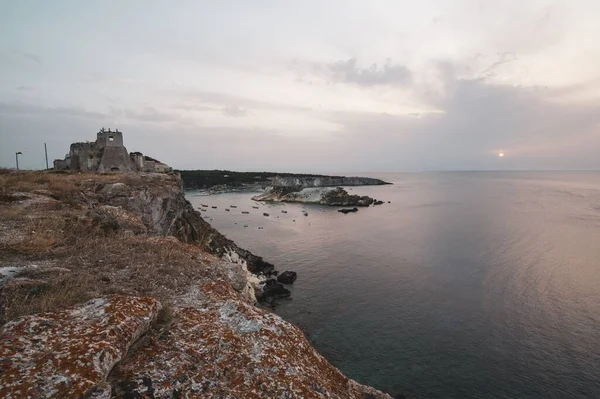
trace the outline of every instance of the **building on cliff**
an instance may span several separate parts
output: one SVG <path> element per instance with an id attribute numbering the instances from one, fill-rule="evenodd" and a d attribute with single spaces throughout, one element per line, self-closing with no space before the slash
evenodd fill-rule
<path id="1" fill-rule="evenodd" d="M 123 133 L 117 130 L 113 131 L 102 128 L 97 134 L 97 138 L 95 142 L 80 142 L 71 144 L 69 152 L 62 160 L 58 159 L 54 161 L 54 170 L 68 170 L 102 172 L 154 172 L 167 173 L 172 171 L 171 167 L 153 158 L 146 156 L 139 152 L 133 152 L 129 154 L 123 144 Z"/>

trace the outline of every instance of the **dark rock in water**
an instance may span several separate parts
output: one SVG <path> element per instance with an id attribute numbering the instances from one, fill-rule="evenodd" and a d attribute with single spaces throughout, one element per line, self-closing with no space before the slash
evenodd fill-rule
<path id="1" fill-rule="evenodd" d="M 391 201 L 387 201 L 387 203 L 391 203 Z"/>
<path id="2" fill-rule="evenodd" d="M 270 215 L 267 213 L 263 213 L 263 215 L 268 217 Z"/>
<path id="3" fill-rule="evenodd" d="M 291 296 L 291 292 L 284 287 L 283 284 L 279 283 L 275 278 L 267 279 L 262 289 L 262 293 L 256 298 L 260 301 L 269 303 L 273 299 L 283 298 L 287 298 Z"/>
<path id="4" fill-rule="evenodd" d="M 201 204 L 201 207 L 203 207 L 207 208 L 208 206 L 209 205 Z"/>
<path id="5" fill-rule="evenodd" d="M 380 205 L 384 203 L 384 202 L 379 200 L 375 200 L 373 204 L 374 205 Z"/>
<path id="6" fill-rule="evenodd" d="M 357 210 L 359 209 L 355 207 L 353 208 L 348 208 L 340 209 L 337 211 L 345 214 L 355 212 L 359 211 Z"/>
<path id="7" fill-rule="evenodd" d="M 226 208 L 225 211 L 229 211 L 231 210 Z"/>
<path id="8" fill-rule="evenodd" d="M 287 211 L 285 210 L 280 211 L 283 213 L 287 213 Z"/>
<path id="9" fill-rule="evenodd" d="M 242 211 L 242 214 L 249 214 L 249 212 L 247 211 Z"/>
<path id="10" fill-rule="evenodd" d="M 238 207 L 234 205 L 230 205 L 231 208 L 236 208 Z"/>
<path id="11" fill-rule="evenodd" d="M 320 202 L 318 202 L 324 205 L 335 206 L 367 206 L 371 205 L 374 201 L 374 199 L 368 196 L 350 195 L 347 191 L 340 187 L 331 190 L 324 194 Z"/>
<path id="12" fill-rule="evenodd" d="M 253 209 L 259 209 L 259 207 L 257 206 L 252 206 Z"/>
<path id="13" fill-rule="evenodd" d="M 213 209 L 217 209 L 217 206 L 212 206 Z"/>
<path id="14" fill-rule="evenodd" d="M 307 212 L 303 212 L 304 217 L 305 216 L 308 216 L 308 213 Z"/>
<path id="15" fill-rule="evenodd" d="M 286 271 L 282 273 L 277 277 L 277 281 L 284 284 L 291 284 L 295 281 L 297 277 L 297 273 L 292 271 Z"/>

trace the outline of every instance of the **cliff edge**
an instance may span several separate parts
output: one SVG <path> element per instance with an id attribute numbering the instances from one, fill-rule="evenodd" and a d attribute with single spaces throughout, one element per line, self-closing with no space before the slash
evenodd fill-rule
<path id="1" fill-rule="evenodd" d="M 176 175 L 154 174 L 103 174 L 0 171 L 0 359 L 0 397 L 102 398 L 120 397 L 141 398 L 234 398 L 326 398 L 375 399 L 392 397 L 347 378 L 315 351 L 299 329 L 274 314 L 255 307 L 255 293 L 261 277 L 270 274 L 274 266 L 236 245 L 206 223 L 184 198 L 181 181 Z"/>

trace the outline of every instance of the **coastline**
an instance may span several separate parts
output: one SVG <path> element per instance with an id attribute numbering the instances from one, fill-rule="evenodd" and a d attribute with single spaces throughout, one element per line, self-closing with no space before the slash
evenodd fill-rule
<path id="1" fill-rule="evenodd" d="M 18 271 L 3 281 L 3 323 L 0 348 L 7 357 L 15 350 L 30 353 L 18 370 L 20 385 L 5 372 L 1 377 L 2 393 L 47 394 L 32 381 L 47 380 L 47 386 L 64 397 L 74 396 L 73 388 L 55 385 L 37 371 L 44 346 L 34 343 L 60 336 L 64 337 L 58 345 L 68 357 L 75 342 L 92 343 L 77 326 L 96 329 L 117 328 L 109 347 L 121 348 L 110 356 L 110 361 L 92 366 L 87 377 L 69 374 L 58 366 L 51 372 L 87 386 L 84 391 L 95 390 L 107 397 L 126 379 L 131 382 L 126 391 L 130 394 L 186 392 L 193 396 L 198 386 L 238 393 L 239 397 L 249 397 L 247 390 L 238 391 L 232 380 L 250 383 L 262 378 L 264 392 L 297 392 L 288 397 L 319 397 L 323 394 L 341 398 L 392 398 L 387 395 L 348 379 L 316 352 L 297 328 L 275 315 L 254 306 L 256 289 L 260 279 L 274 270 L 274 266 L 229 240 L 205 222 L 184 197 L 182 181 L 175 175 L 143 174 L 60 174 L 39 172 L 2 175 L 9 190 L 3 193 L 0 243 L 6 254 L 1 265 L 18 265 Z M 175 348 L 185 344 L 195 351 L 206 351 L 216 343 L 193 337 L 192 327 L 200 323 L 222 340 L 231 340 L 231 362 L 216 365 L 210 358 L 180 358 Z M 35 314 L 40 304 L 34 295 L 31 307 L 15 307 L 20 297 L 23 301 L 34 286 L 43 286 L 58 294 L 62 283 L 74 287 L 76 280 L 83 290 L 70 289 L 70 297 L 58 299 L 45 309 L 45 316 Z M 51 331 L 28 330 L 17 343 L 9 338 L 16 331 L 40 322 L 40 317 L 51 318 Z M 179 359 L 168 368 L 146 369 L 147 358 Z M 294 375 L 283 373 L 274 381 L 268 375 L 265 358 L 280 360 L 270 363 L 270 369 L 297 370 Z M 213 368 L 215 375 L 200 381 L 194 376 L 193 365 Z M 37 224 L 34 232 L 17 228 L 25 214 Z M 140 309 L 134 318 L 118 319 L 121 306 Z M 223 380 L 221 367 L 237 369 L 235 378 Z M 177 374 L 189 375 L 184 382 L 171 372 L 176 363 Z M 84 356 L 99 356 L 98 351 L 90 350 Z M 149 343 L 137 350 L 140 338 Z M 137 326 L 134 330 L 121 330 L 124 325 Z M 166 334 L 171 337 L 165 342 L 157 338 Z M 301 388 L 298 392 L 289 390 L 291 385 Z M 248 358 L 235 360 L 241 353 Z"/>

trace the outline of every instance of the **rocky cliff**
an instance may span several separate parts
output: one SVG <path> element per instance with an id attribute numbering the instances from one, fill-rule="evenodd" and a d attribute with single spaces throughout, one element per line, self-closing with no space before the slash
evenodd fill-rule
<path id="1" fill-rule="evenodd" d="M 334 187 L 300 188 L 297 186 L 287 186 L 283 187 L 280 186 L 276 187 L 270 187 L 260 194 L 251 198 L 256 201 L 280 202 L 311 203 L 332 206 L 368 206 L 374 203 L 375 199 L 367 196 L 351 195 L 344 189 L 340 187 Z"/>
<path id="2" fill-rule="evenodd" d="M 104 398 L 115 397 L 140 398 L 391 398 L 345 377 L 313 349 L 300 331 L 274 314 L 255 307 L 254 286 L 258 281 L 256 274 L 267 273 L 274 267 L 262 259 L 238 247 L 207 224 L 184 198 L 180 180 L 175 176 L 148 174 L 65 174 L 3 171 L 0 176 L 0 325 L 0 397 Z"/>
<path id="3" fill-rule="evenodd" d="M 357 186 L 391 184 L 379 179 L 362 177 L 340 177 L 318 176 L 287 176 L 283 177 L 277 176 L 270 179 L 270 185 L 277 187 L 300 187 L 304 188 L 319 187 Z"/>

